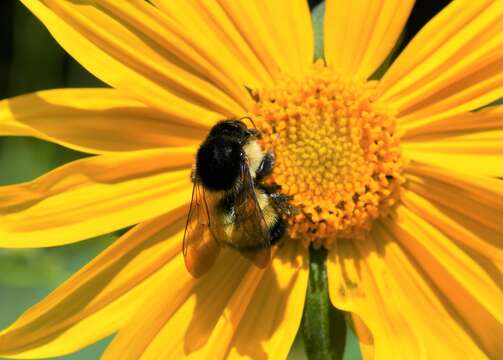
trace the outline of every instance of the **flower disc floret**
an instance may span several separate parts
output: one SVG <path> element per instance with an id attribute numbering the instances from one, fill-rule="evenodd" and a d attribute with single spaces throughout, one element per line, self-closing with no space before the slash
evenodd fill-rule
<path id="1" fill-rule="evenodd" d="M 307 244 L 312 242 L 317 246 L 328 245 L 337 238 L 364 238 L 374 219 L 385 215 L 388 209 L 396 202 L 402 180 L 402 162 L 399 137 L 396 130 L 394 117 L 384 104 L 378 102 L 376 94 L 376 82 L 358 82 L 346 79 L 318 61 L 308 75 L 301 79 L 284 76 L 273 88 L 258 89 L 254 93 L 255 101 L 250 114 L 264 135 L 264 146 L 273 150 L 276 156 L 276 163 L 270 181 L 280 189 L 281 193 L 292 196 L 291 204 L 298 209 L 298 213 L 289 219 L 289 237 L 302 240 Z"/>

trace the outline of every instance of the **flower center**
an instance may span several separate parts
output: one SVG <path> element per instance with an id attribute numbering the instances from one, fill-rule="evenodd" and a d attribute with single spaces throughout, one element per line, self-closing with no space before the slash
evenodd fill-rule
<path id="1" fill-rule="evenodd" d="M 291 204 L 298 209 L 298 213 L 288 218 L 288 232 L 290 237 L 304 241 L 306 245 L 312 242 L 317 246 L 323 245 L 328 246 L 337 238 L 364 238 L 373 220 L 383 215 L 396 202 L 400 185 L 403 181 L 401 174 L 402 163 L 399 138 L 395 128 L 395 119 L 385 106 L 376 99 L 375 82 L 366 83 L 345 79 L 330 68 L 318 61 L 307 76 L 301 79 L 285 77 L 272 88 L 265 88 L 254 91 L 256 100 L 250 112 L 257 126 L 264 135 L 264 148 L 271 148 L 276 156 L 276 163 L 269 181 L 280 188 L 280 192 L 292 197 Z"/>

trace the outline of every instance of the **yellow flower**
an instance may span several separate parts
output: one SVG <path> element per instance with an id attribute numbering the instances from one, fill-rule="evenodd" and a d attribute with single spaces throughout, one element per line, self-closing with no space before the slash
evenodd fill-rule
<path id="1" fill-rule="evenodd" d="M 503 184 L 493 177 L 503 177 L 503 110 L 501 105 L 472 112 L 503 96 L 503 4 L 500 0 L 454 1 L 419 32 L 379 82 L 365 82 L 393 47 L 412 8 L 412 1 L 327 1 L 324 28 L 326 66 L 313 62 L 313 36 L 308 6 L 304 0 L 246 1 L 227 0 L 213 1 L 22 0 L 72 56 L 91 72 L 113 88 L 109 89 L 66 89 L 43 91 L 0 102 L 0 134 L 33 136 L 96 155 L 69 163 L 31 182 L 0 187 L 0 247 L 44 247 L 67 244 L 137 224 L 100 255 L 0 334 L 0 356 L 19 358 L 49 357 L 73 352 L 117 332 L 104 357 L 109 359 L 178 358 L 189 353 L 206 358 L 247 356 L 253 358 L 286 358 L 300 323 L 307 284 L 307 242 L 325 245 L 330 252 L 327 263 L 331 300 L 336 307 L 351 312 L 364 355 L 378 359 L 435 358 L 494 358 L 503 353 L 503 276 Z M 215 120 L 252 115 L 275 151 L 278 161 L 273 176 L 302 212 L 290 220 L 289 236 L 267 269 L 258 269 L 228 250 L 222 254 L 213 269 L 199 281 L 192 278 L 184 267 L 180 246 L 192 187 L 189 176 L 195 150 Z"/>

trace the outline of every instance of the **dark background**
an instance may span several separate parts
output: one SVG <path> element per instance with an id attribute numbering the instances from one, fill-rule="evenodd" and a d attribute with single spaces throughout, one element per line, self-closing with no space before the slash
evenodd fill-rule
<path id="1" fill-rule="evenodd" d="M 20 2 L 13 0 L 0 0 L 0 99 L 44 89 L 67 87 L 87 87 L 104 86 L 64 52 L 37 19 L 28 12 Z M 114 239 L 116 235 L 112 234 L 61 248 L 25 250 L 0 250 L 0 329 L 12 322 L 27 308 L 42 298 L 52 289 L 78 269 Z M 35 139 L 19 137 L 0 138 L 0 186 L 30 180 L 62 164 L 83 156 L 83 154 Z M 406 26 L 402 48 L 406 45 L 418 30 L 435 14 L 450 1 L 444 0 L 418 0 Z M 76 360 L 97 359 L 108 341 L 105 340 L 79 353 L 63 358 Z M 354 359 L 359 357 L 354 337 L 348 336 L 346 359 Z M 291 359 L 302 358 L 303 353 L 300 342 L 297 342 L 291 354 Z M 308 2 L 312 8 L 321 2 L 318 0 L 312 0 Z"/>

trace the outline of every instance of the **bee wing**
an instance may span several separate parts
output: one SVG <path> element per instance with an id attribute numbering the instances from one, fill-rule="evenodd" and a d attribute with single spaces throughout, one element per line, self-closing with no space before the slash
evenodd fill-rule
<path id="1" fill-rule="evenodd" d="M 232 234 L 233 243 L 241 245 L 240 253 L 261 268 L 267 266 L 270 260 L 270 236 L 268 227 L 258 200 L 253 179 L 251 175 L 247 163 L 243 162 L 241 173 L 242 186 L 241 191 L 237 194 L 235 204 L 235 222 Z"/>
<path id="2" fill-rule="evenodd" d="M 219 255 L 220 247 L 211 230 L 210 213 L 208 205 L 205 198 L 204 189 L 198 181 L 194 179 L 194 184 L 191 203 L 184 234 L 183 245 L 183 252 L 186 268 L 195 277 L 200 277 L 212 267 Z"/>

